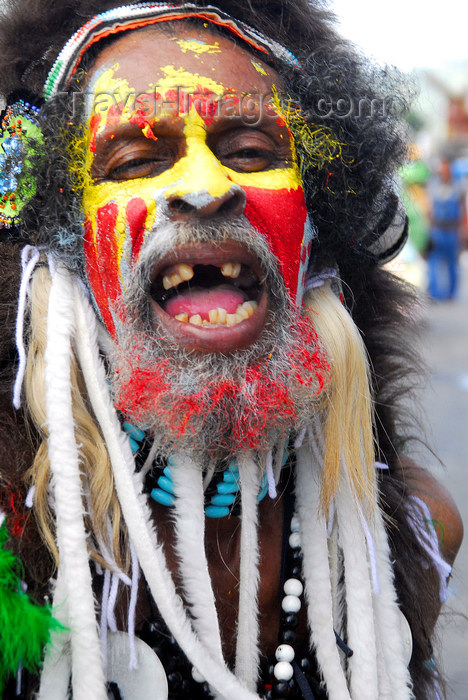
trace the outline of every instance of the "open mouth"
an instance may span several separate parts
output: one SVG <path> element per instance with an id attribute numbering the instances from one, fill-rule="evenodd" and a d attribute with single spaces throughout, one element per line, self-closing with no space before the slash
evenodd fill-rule
<path id="1" fill-rule="evenodd" d="M 160 321 L 177 341 L 183 345 L 208 351 L 228 351 L 251 345 L 261 332 L 265 324 L 267 307 L 267 296 L 262 279 L 263 274 L 257 259 L 253 254 L 238 243 L 226 242 L 218 245 L 206 244 L 179 248 L 159 262 L 153 272 L 153 279 L 150 292 L 154 311 Z"/>

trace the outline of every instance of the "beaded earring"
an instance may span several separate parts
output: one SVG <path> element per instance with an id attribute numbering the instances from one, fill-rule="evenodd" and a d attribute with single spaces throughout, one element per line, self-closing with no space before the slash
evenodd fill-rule
<path id="1" fill-rule="evenodd" d="M 42 143 L 42 136 L 38 121 L 40 109 L 23 99 L 19 99 L 12 104 L 7 106 L 1 116 L 0 155 L 0 228 L 13 229 L 17 224 L 20 211 L 36 192 L 36 182 L 28 166 L 28 177 L 24 178 L 24 173 L 35 151 L 34 143 Z"/>

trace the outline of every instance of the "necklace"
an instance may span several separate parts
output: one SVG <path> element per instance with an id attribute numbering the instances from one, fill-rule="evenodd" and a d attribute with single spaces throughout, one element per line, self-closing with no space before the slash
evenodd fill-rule
<path id="1" fill-rule="evenodd" d="M 302 557 L 299 520 L 294 512 L 294 500 L 292 470 L 292 464 L 288 474 L 283 495 L 284 505 L 280 582 L 282 594 L 280 621 L 278 636 L 278 646 L 275 652 L 275 658 L 268 668 L 269 683 L 265 684 L 266 700 L 300 700 L 327 700 L 327 695 L 318 680 L 319 674 L 315 658 L 309 653 L 304 642 L 298 645 L 297 630 L 302 604 L 303 587 L 302 574 Z"/>
<path id="2" fill-rule="evenodd" d="M 214 475 L 205 491 L 205 516 L 211 518 L 221 518 L 229 515 L 234 516 L 240 515 L 240 480 L 237 462 L 233 458 L 225 468 Z M 168 507 L 173 507 L 175 499 L 175 493 L 172 478 L 171 469 L 176 467 L 174 458 L 170 456 L 165 463 L 157 456 L 145 478 L 144 493 L 148 493 L 154 501 Z M 137 466 L 137 471 L 141 469 L 151 449 L 151 439 L 145 431 L 133 425 L 128 421 L 122 421 L 122 427 L 127 435 Z M 257 499 L 260 503 L 268 492 L 268 478 L 264 472 L 260 485 Z M 289 452 L 285 447 L 282 463 L 282 467 L 286 464 Z"/>
<path id="3" fill-rule="evenodd" d="M 283 592 L 282 605 L 278 635 L 278 644 L 274 658 L 263 657 L 260 662 L 260 678 L 257 689 L 258 694 L 267 700 L 327 700 L 326 692 L 320 684 L 319 675 L 315 659 L 307 649 L 305 643 L 298 643 L 297 634 L 303 589 L 302 576 L 302 554 L 300 546 L 299 525 L 298 519 L 293 515 L 294 503 L 291 469 L 286 469 L 288 473 L 285 477 L 286 485 L 284 493 L 284 520 L 282 548 L 280 583 Z M 169 700 L 184 700 L 189 697 L 198 700 L 212 697 L 209 686 L 192 666 L 181 650 L 163 621 L 159 619 L 151 597 L 148 592 L 149 603 L 153 611 L 152 620 L 146 622 L 138 634 L 156 653 L 165 667 L 169 690 Z"/>
<path id="4" fill-rule="evenodd" d="M 240 514 L 240 478 L 237 464 L 235 459 L 229 463 L 228 468 L 214 476 L 205 492 L 205 516 L 211 518 L 221 518 L 230 514 L 235 516 Z M 144 491 L 148 493 L 154 501 L 169 507 L 174 505 L 175 495 L 171 472 L 171 468 L 177 468 L 172 457 L 168 457 L 168 465 L 164 467 L 161 475 L 161 468 L 156 467 L 151 469 L 146 478 Z M 264 473 L 257 498 L 259 502 L 265 497 L 268 490 L 268 481 Z"/>
<path id="5" fill-rule="evenodd" d="M 327 693 L 320 681 L 320 676 L 315 658 L 308 650 L 304 642 L 298 645 L 296 629 L 299 622 L 303 591 L 302 570 L 302 556 L 298 518 L 294 513 L 294 503 L 292 469 L 291 463 L 285 477 L 283 530 L 280 583 L 282 595 L 278 643 L 274 659 L 263 658 L 260 662 L 260 680 L 256 691 L 267 700 L 327 700 Z M 138 634 L 154 651 L 161 660 L 166 671 L 169 690 L 169 700 L 183 700 L 188 697 L 198 700 L 212 697 L 208 683 L 188 661 L 163 621 L 159 619 L 151 597 L 147 591 L 155 621 L 146 621 Z M 205 493 L 205 516 L 210 517 L 240 516 L 240 480 L 236 461 L 232 460 L 226 469 L 215 474 Z M 144 490 L 155 501 L 167 507 L 173 506 L 176 498 L 170 469 L 177 468 L 174 459 L 170 457 L 165 464 L 157 458 L 145 478 Z M 124 421 L 123 427 L 128 436 L 137 464 L 140 468 L 151 448 L 150 438 L 142 431 Z M 264 475 L 257 498 L 260 502 L 266 495 L 268 488 L 267 479 Z M 348 657 L 353 653 L 335 632 L 337 644 Z M 289 459 L 287 449 L 283 458 L 283 467 Z"/>

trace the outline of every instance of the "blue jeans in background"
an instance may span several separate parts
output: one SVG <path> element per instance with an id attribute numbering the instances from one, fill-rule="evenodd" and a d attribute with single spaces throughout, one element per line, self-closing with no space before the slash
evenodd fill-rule
<path id="1" fill-rule="evenodd" d="M 428 273 L 429 277 L 428 290 L 432 298 L 439 300 L 445 300 L 454 298 L 457 292 L 459 279 L 458 262 L 458 254 L 459 248 L 457 231 L 451 230 L 444 230 L 435 228 L 431 232 L 431 241 L 432 247 L 428 256 Z"/>

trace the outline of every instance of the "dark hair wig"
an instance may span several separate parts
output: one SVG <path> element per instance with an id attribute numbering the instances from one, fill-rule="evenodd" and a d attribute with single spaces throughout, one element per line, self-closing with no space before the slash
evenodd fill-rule
<path id="1" fill-rule="evenodd" d="M 283 76 L 289 97 L 298 103 L 311 126 L 324 128 L 340 146 L 340 156 L 320 165 L 302 158 L 304 186 L 308 207 L 320 236 L 321 246 L 317 255 L 338 262 L 344 274 L 369 254 L 361 242 L 365 239 L 367 244 L 376 238 L 381 211 L 393 190 L 391 174 L 404 157 L 405 149 L 401 117 L 406 104 L 395 74 L 385 70 L 375 69 L 333 30 L 331 14 L 317 2 L 313 4 L 300 0 L 289 2 L 275 0 L 252 3 L 248 0 L 233 3 L 223 0 L 217 6 L 282 43 L 297 56 L 304 70 L 291 71 L 277 61 L 275 68 Z M 0 92 L 7 94 L 26 89 L 40 96 L 48 72 L 59 51 L 74 32 L 95 14 L 120 4 L 112 0 L 97 2 L 83 0 L 55 3 L 45 0 L 9 0 L 0 29 Z M 54 196 L 60 211 L 64 183 L 69 178 L 67 168 L 57 168 L 57 149 L 50 149 L 48 139 L 46 153 L 50 156 L 53 173 L 60 175 L 61 184 L 55 192 L 48 175 L 39 190 L 47 189 L 45 204 L 50 219 Z M 54 114 L 62 115 L 74 108 L 70 104 L 67 109 L 59 97 L 55 110 L 53 102 L 45 109 L 44 128 L 48 138 L 60 138 L 59 125 L 54 122 Z M 99 42 L 85 57 L 81 67 L 85 73 L 93 54 L 103 45 Z M 42 233 L 50 243 L 50 232 L 46 229 Z M 46 157 L 42 171 L 48 172 Z"/>
<path id="2" fill-rule="evenodd" d="M 400 461 L 410 419 L 400 406 L 415 361 L 404 334 L 408 318 L 409 293 L 386 272 L 379 268 L 362 241 L 376 238 L 381 211 L 393 189 L 392 176 L 405 155 L 402 109 L 407 102 L 398 79 L 392 72 L 374 67 L 334 31 L 331 14 L 319 0 L 218 0 L 216 6 L 282 43 L 296 55 L 304 69 L 293 71 L 278 63 L 274 67 L 282 75 L 289 95 L 299 104 L 310 123 L 325 128 L 341 145 L 341 157 L 321 165 L 302 163 L 304 187 L 308 208 L 320 235 L 313 257 L 316 265 L 338 264 L 344 282 L 346 301 L 363 336 L 370 357 L 375 405 L 376 441 L 379 459 L 391 467 L 380 479 L 381 503 L 389 518 L 387 525 L 394 557 L 396 584 L 401 607 L 412 627 L 414 651 L 410 667 L 417 700 L 435 698 L 430 632 L 425 626 L 426 612 L 439 610 L 438 592 L 429 574 L 432 566 L 408 523 L 407 512 L 410 484 Z M 40 96 L 48 71 L 65 42 L 92 16 L 123 3 L 111 0 L 7 0 L 0 22 L 0 91 L 6 94 L 26 89 Z M 60 97 L 45 104 L 42 122 L 46 145 L 42 158 L 37 162 L 38 192 L 25 210 L 19 236 L 50 245 L 63 253 L 65 262 L 80 267 L 81 224 L 79 201 L 70 178 L 66 145 L 67 131 L 80 128 L 73 120 L 70 102 Z"/>

